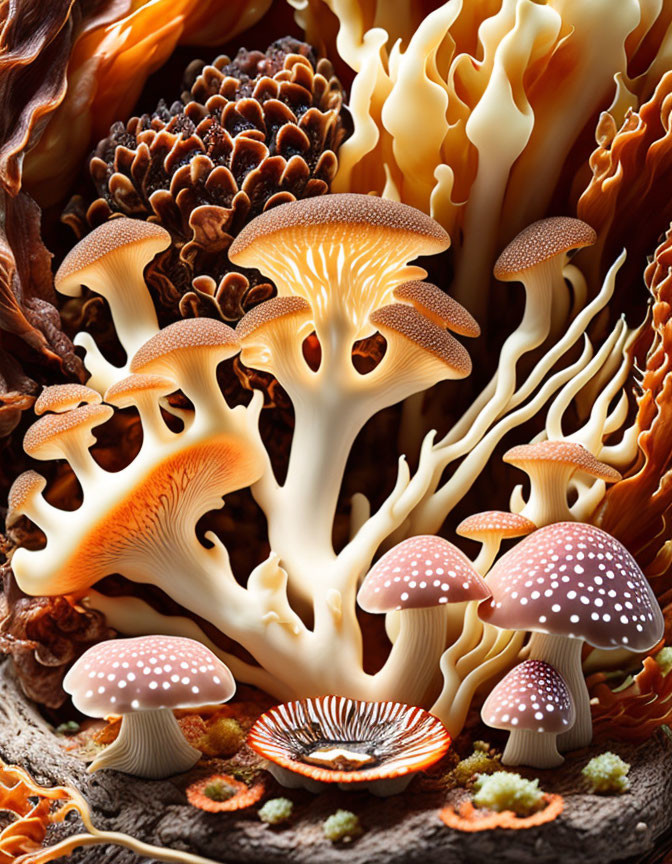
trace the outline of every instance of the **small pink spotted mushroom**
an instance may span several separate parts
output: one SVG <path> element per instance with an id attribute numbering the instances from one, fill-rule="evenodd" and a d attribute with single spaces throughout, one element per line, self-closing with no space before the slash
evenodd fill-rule
<path id="1" fill-rule="evenodd" d="M 491 692 L 484 704 L 480 714 L 485 724 L 493 728 L 509 730 L 510 734 L 502 758 L 502 763 L 510 766 L 525 765 L 542 769 L 560 766 L 564 760 L 558 751 L 556 741 L 558 734 L 569 731 L 575 721 L 575 709 L 572 697 L 562 676 L 550 664 L 537 660 L 526 660 L 508 673 Z"/>
<path id="2" fill-rule="evenodd" d="M 621 543 L 598 527 L 578 522 L 560 522 L 540 528 L 499 559 L 488 575 L 487 583 L 492 593 L 491 600 L 478 607 L 481 619 L 502 628 L 532 631 L 527 658 L 549 662 L 567 683 L 576 707 L 576 721 L 573 727 L 559 738 L 560 750 L 568 750 L 587 746 L 592 738 L 592 724 L 588 692 L 582 671 L 581 656 L 583 642 L 604 650 L 624 648 L 633 652 L 643 652 L 652 649 L 662 637 L 664 629 L 663 615 L 653 592 L 635 560 Z"/>
<path id="3" fill-rule="evenodd" d="M 86 651 L 71 668 L 64 679 L 64 689 L 71 694 L 74 706 L 89 717 L 104 717 L 112 713 L 123 716 L 119 736 L 91 764 L 88 770 L 113 769 L 141 777 L 158 779 L 189 770 L 201 757 L 201 752 L 186 743 L 172 710 L 226 702 L 235 693 L 235 683 L 229 669 L 204 645 L 188 638 L 154 635 L 101 642 Z"/>
<path id="4" fill-rule="evenodd" d="M 459 549 L 445 539 L 431 535 L 420 535 L 405 540 L 388 551 L 367 574 L 358 593 L 358 605 L 368 613 L 387 613 L 399 611 L 399 631 L 385 666 L 377 677 L 388 699 L 402 699 L 409 704 L 422 705 L 439 671 L 439 662 L 445 647 L 447 622 L 446 609 L 447 605 L 478 602 L 490 596 L 490 591 L 469 560 Z M 408 663 L 408 657 L 417 657 L 417 663 Z"/>

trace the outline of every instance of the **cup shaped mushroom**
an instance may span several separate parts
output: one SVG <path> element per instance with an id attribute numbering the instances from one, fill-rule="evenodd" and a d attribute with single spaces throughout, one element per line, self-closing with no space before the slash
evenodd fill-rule
<path id="1" fill-rule="evenodd" d="M 621 478 L 620 472 L 600 461 L 582 445 L 571 441 L 544 441 L 513 447 L 504 454 L 503 461 L 513 465 L 527 473 L 530 479 L 530 496 L 521 514 L 540 527 L 555 522 L 571 520 L 572 514 L 568 504 L 569 481 L 577 471 L 612 484 Z"/>
<path id="2" fill-rule="evenodd" d="M 447 606 L 457 604 L 462 615 L 468 602 L 479 602 L 490 595 L 489 588 L 474 569 L 468 558 L 456 547 L 445 539 L 431 535 L 419 535 L 399 543 L 385 554 L 368 573 L 359 590 L 357 599 L 360 607 L 371 614 L 398 612 L 399 630 L 386 663 L 376 680 L 378 692 L 388 699 L 403 694 L 406 700 L 415 704 L 423 704 L 439 674 L 439 662 L 445 648 L 447 636 Z"/>
<path id="3" fill-rule="evenodd" d="M 141 777 L 158 779 L 188 770 L 201 758 L 201 752 L 186 742 L 172 710 L 225 702 L 235 693 L 235 683 L 227 666 L 202 644 L 187 638 L 155 635 L 101 642 L 86 651 L 67 672 L 63 685 L 78 710 L 89 717 L 104 717 L 111 714 L 122 715 L 122 722 L 118 737 L 91 764 L 87 770 L 113 769 Z"/>
<path id="4" fill-rule="evenodd" d="M 575 709 L 572 697 L 562 676 L 550 664 L 537 660 L 526 660 L 510 671 L 493 689 L 482 707 L 481 716 L 485 724 L 493 728 L 508 730 L 510 734 L 502 758 L 502 763 L 506 765 L 525 765 L 542 769 L 556 767 L 564 761 L 557 749 L 556 739 L 558 735 L 568 731 L 575 722 Z"/>
<path id="5" fill-rule="evenodd" d="M 482 620 L 500 627 L 531 631 L 528 658 L 550 663 L 567 683 L 576 707 L 576 721 L 573 728 L 559 737 L 560 749 L 567 750 L 588 745 L 592 738 L 592 725 L 588 692 L 582 671 L 581 656 L 583 642 L 605 650 L 623 648 L 635 652 L 649 651 L 662 638 L 664 627 L 662 612 L 651 588 L 635 560 L 620 542 L 597 527 L 583 523 L 563 522 L 541 528 L 520 542 L 497 562 L 486 579 L 493 596 L 478 608 Z"/>
<path id="6" fill-rule="evenodd" d="M 354 700 L 336 695 L 281 704 L 262 715 L 251 728 L 247 739 L 249 746 L 267 760 L 267 768 L 279 783 L 290 788 L 303 787 L 314 793 L 326 791 L 332 783 L 347 791 L 367 790 L 378 796 L 389 796 L 403 791 L 416 773 L 440 760 L 450 748 L 450 736 L 439 720 L 422 709 L 390 701 L 374 702 Z"/>

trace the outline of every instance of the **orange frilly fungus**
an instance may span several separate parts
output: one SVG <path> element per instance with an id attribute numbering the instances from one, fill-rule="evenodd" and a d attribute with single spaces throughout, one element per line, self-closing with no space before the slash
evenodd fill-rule
<path id="1" fill-rule="evenodd" d="M 594 734 L 637 742 L 647 740 L 660 726 L 672 724 L 672 674 L 665 675 L 656 661 L 651 657 L 647 657 L 644 661 L 642 670 L 636 675 L 630 685 L 617 692 L 612 691 L 608 685 L 604 674 L 598 673 L 589 677 L 587 681 L 591 697 Z"/>
<path id="2" fill-rule="evenodd" d="M 499 828 L 519 830 L 534 827 L 552 821 L 560 815 L 564 808 L 564 800 L 560 794 L 546 794 L 544 797 L 545 807 L 529 816 L 522 817 L 518 816 L 512 811 L 493 812 L 476 809 L 471 801 L 467 801 L 456 806 L 448 805 L 439 814 L 441 819 L 448 827 L 465 832 L 475 832 Z"/>
<path id="3" fill-rule="evenodd" d="M 244 809 L 256 803 L 263 797 L 265 790 L 265 785 L 262 780 L 258 780 L 248 787 L 245 783 L 228 774 L 213 774 L 191 784 L 186 791 L 187 800 L 195 807 L 210 813 L 227 812 Z M 206 794 L 207 788 L 219 783 L 230 788 L 234 794 L 223 800 L 218 800 Z"/>

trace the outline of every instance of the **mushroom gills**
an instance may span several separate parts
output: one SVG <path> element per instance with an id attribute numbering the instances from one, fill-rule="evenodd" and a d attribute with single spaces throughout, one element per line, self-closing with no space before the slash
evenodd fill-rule
<path id="1" fill-rule="evenodd" d="M 104 769 L 111 769 L 149 779 L 160 779 L 187 771 L 197 763 L 202 755 L 200 751 L 188 744 L 172 711 L 166 708 L 139 712 L 123 714 L 120 731 L 117 739 L 100 753 L 88 768 L 89 773 Z"/>
<path id="2" fill-rule="evenodd" d="M 336 784 L 328 782 L 318 781 L 301 774 L 296 773 L 279 765 L 267 760 L 266 769 L 280 785 L 291 789 L 302 788 L 314 794 L 326 793 L 335 786 L 344 791 L 366 791 L 378 797 L 388 797 L 402 793 L 414 777 L 416 773 L 410 773 L 401 776 L 368 781 L 351 783 L 341 782 Z"/>

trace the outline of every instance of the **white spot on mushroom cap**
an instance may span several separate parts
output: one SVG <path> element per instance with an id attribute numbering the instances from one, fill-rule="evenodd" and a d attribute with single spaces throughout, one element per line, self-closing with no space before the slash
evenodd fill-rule
<path id="1" fill-rule="evenodd" d="M 481 715 L 484 722 L 493 728 L 508 729 L 515 727 L 523 730 L 557 734 L 572 725 L 575 719 L 575 708 L 573 700 L 565 681 L 552 665 L 539 660 L 527 660 L 517 666 L 507 674 L 491 692 L 483 705 Z"/>
<path id="2" fill-rule="evenodd" d="M 490 591 L 469 560 L 459 549 L 445 539 L 432 535 L 418 535 L 402 542 L 390 550 L 374 565 L 365 578 L 358 595 L 358 603 L 366 612 L 381 613 L 395 610 L 427 608 L 444 604 L 484 599 L 490 595 Z"/>
<path id="3" fill-rule="evenodd" d="M 72 696 L 74 705 L 85 714 L 94 717 L 106 716 L 112 709 L 119 714 L 163 708 L 189 707 L 224 702 L 235 693 L 235 683 L 229 669 L 205 645 L 187 638 L 157 635 L 151 636 L 110 640 L 98 644 L 87 650 L 69 671 L 64 680 L 64 687 Z M 90 683 L 92 676 L 106 681 L 95 690 L 91 688 Z M 178 665 L 185 671 L 181 677 L 173 673 L 173 664 Z"/>
<path id="4" fill-rule="evenodd" d="M 479 614 L 484 620 L 501 627 L 552 633 L 582 639 L 599 648 L 608 649 L 626 647 L 634 651 L 647 651 L 661 639 L 664 627 L 662 613 L 653 592 L 635 560 L 620 542 L 599 528 L 584 523 L 564 522 L 549 525 L 534 532 L 499 559 L 488 575 L 487 582 L 492 592 L 492 599 L 481 604 Z M 580 553 L 582 562 L 579 569 L 573 562 Z M 603 562 L 609 561 L 608 569 Z"/>

